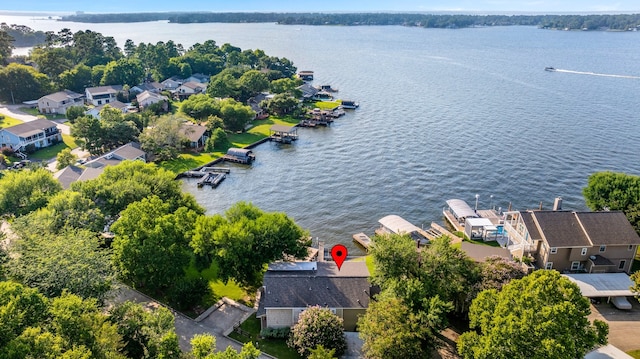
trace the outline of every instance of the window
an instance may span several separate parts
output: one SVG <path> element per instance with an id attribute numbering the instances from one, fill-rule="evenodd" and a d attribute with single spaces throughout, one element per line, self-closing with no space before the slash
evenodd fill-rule
<path id="1" fill-rule="evenodd" d="M 605 252 L 606 250 L 606 245 L 601 245 L 599 249 L 599 252 Z"/>
<path id="2" fill-rule="evenodd" d="M 576 270 L 580 269 L 580 262 L 578 261 L 573 261 L 571 265 L 571 270 L 575 271 Z"/>
<path id="3" fill-rule="evenodd" d="M 581 251 L 581 255 L 584 256 L 587 254 L 587 248 L 582 248 Z"/>
<path id="4" fill-rule="evenodd" d="M 556 254 L 557 252 L 557 247 L 551 247 L 551 249 L 550 253 L 552 254 Z"/>
<path id="5" fill-rule="evenodd" d="M 619 264 L 618 269 L 623 270 L 625 269 L 626 264 L 626 260 L 621 260 Z"/>
<path id="6" fill-rule="evenodd" d="M 634 247 L 633 245 L 629 245 L 628 248 L 629 251 L 632 251 Z"/>
<path id="7" fill-rule="evenodd" d="M 549 270 L 552 269 L 553 269 L 553 262 L 546 262 L 545 269 Z"/>

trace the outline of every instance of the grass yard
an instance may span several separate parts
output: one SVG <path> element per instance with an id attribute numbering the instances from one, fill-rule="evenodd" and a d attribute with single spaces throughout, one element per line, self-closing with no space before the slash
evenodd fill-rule
<path id="1" fill-rule="evenodd" d="M 192 262 L 187 270 L 187 277 L 196 277 L 201 276 L 209 281 L 209 285 L 214 295 L 210 298 L 205 298 L 203 301 L 203 306 L 208 307 L 223 297 L 225 297 L 245 304 L 251 301 L 251 296 L 242 288 L 234 282 L 230 281 L 225 285 L 218 277 L 218 267 L 217 263 L 213 262 L 210 267 L 200 272 L 196 269 L 195 264 Z"/>
<path id="2" fill-rule="evenodd" d="M 243 343 L 253 342 L 257 347 L 258 349 L 275 357 L 281 359 L 301 359 L 302 357 L 294 350 L 288 347 L 285 340 L 279 339 L 262 339 L 260 336 L 260 320 L 253 316 L 252 316 L 240 325 L 240 329 L 247 335 L 242 335 L 234 331 L 229 336 L 234 339 Z"/>
<path id="3" fill-rule="evenodd" d="M 640 349 L 636 350 L 634 350 L 627 352 L 627 354 L 634 358 L 639 359 L 640 359 Z"/>
<path id="4" fill-rule="evenodd" d="M 265 120 L 254 120 L 251 127 L 247 132 L 228 134 L 228 138 L 232 146 L 241 148 L 256 142 L 270 135 L 269 128 L 274 124 L 278 124 L 293 125 L 298 123 L 298 120 L 290 117 L 271 117 Z M 178 174 L 195 168 L 201 166 L 221 157 L 226 153 L 226 149 L 223 151 L 218 151 L 211 153 L 185 153 L 181 154 L 176 159 L 159 163 L 159 166 L 176 174 Z"/>
<path id="5" fill-rule="evenodd" d="M 23 123 L 23 121 L 4 115 L 0 115 L 0 128 L 5 128 L 17 125 Z"/>
<path id="6" fill-rule="evenodd" d="M 59 152 L 66 148 L 70 148 L 73 149 L 79 146 L 74 137 L 69 135 L 63 135 L 63 142 L 59 143 L 55 145 L 40 149 L 28 156 L 30 158 L 28 159 L 45 161 L 56 157 Z"/>
<path id="7" fill-rule="evenodd" d="M 318 108 L 322 110 L 331 110 L 341 105 L 341 101 L 337 100 L 339 101 L 319 101 L 314 103 L 314 108 Z"/>
<path id="8" fill-rule="evenodd" d="M 26 107 L 22 107 L 18 109 L 27 114 L 34 116 L 42 117 L 47 119 L 50 120 L 55 120 L 64 119 L 66 115 L 58 114 L 41 114 L 37 108 Z"/>

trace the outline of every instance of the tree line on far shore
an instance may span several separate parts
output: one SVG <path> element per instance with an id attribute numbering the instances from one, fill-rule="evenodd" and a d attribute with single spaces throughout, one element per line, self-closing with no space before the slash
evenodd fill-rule
<path id="1" fill-rule="evenodd" d="M 166 20 L 176 23 L 207 23 L 212 22 L 235 23 L 275 23 L 289 25 L 344 25 L 351 26 L 374 25 L 389 25 L 412 26 L 428 28 L 462 28 L 478 26 L 511 26 L 516 25 L 533 26 L 548 29 L 599 30 L 626 30 L 640 26 L 640 14 L 531 15 L 486 15 L 452 14 L 402 13 L 290 13 L 226 12 L 222 13 L 212 12 L 166 12 L 162 13 L 142 13 L 82 14 L 63 16 L 61 20 L 66 21 L 93 23 L 129 22 L 140 22 Z"/>

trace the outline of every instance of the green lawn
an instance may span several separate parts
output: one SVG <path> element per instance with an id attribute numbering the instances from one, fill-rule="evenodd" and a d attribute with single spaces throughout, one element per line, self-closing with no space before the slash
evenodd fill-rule
<path id="1" fill-rule="evenodd" d="M 640 359 L 640 349 L 638 349 L 636 350 L 628 351 L 627 354 L 634 358 L 639 359 Z"/>
<path id="2" fill-rule="evenodd" d="M 244 147 L 269 136 L 269 128 L 274 124 L 281 124 L 290 125 L 297 124 L 299 120 L 289 117 L 271 117 L 265 120 L 254 120 L 252 123 L 253 126 L 247 131 L 242 133 L 236 133 L 228 134 L 229 142 L 235 147 Z M 221 157 L 226 153 L 226 149 L 223 151 L 218 151 L 211 153 L 184 153 L 179 155 L 179 157 L 173 160 L 160 162 L 159 166 L 176 174 L 199 167 Z"/>
<path id="3" fill-rule="evenodd" d="M 302 357 L 294 350 L 288 347 L 285 340 L 267 339 L 262 339 L 259 334 L 260 332 L 260 320 L 253 316 L 252 316 L 241 324 L 240 328 L 249 335 L 248 336 L 242 335 L 234 331 L 229 336 L 234 339 L 243 343 L 252 342 L 257 345 L 258 349 L 275 357 L 281 359 L 301 359 Z"/>
<path id="4" fill-rule="evenodd" d="M 37 108 L 26 107 L 22 107 L 18 109 L 27 114 L 34 116 L 43 117 L 49 120 L 55 120 L 64 119 L 66 115 L 58 114 L 41 114 Z"/>
<path id="5" fill-rule="evenodd" d="M 330 110 L 334 109 L 340 105 L 341 101 L 337 100 L 339 101 L 319 101 L 314 103 L 314 108 L 318 108 L 322 110 Z"/>
<path id="6" fill-rule="evenodd" d="M 203 305 L 207 307 L 214 304 L 218 300 L 224 297 L 247 304 L 251 297 L 246 291 L 233 281 L 229 281 L 226 285 L 218 278 L 218 267 L 217 263 L 213 262 L 210 267 L 200 272 L 196 269 L 195 264 L 192 262 L 187 270 L 187 277 L 196 277 L 201 276 L 209 281 L 209 285 L 214 295 L 210 298 L 204 298 Z"/>
<path id="7" fill-rule="evenodd" d="M 0 128 L 5 128 L 17 125 L 23 123 L 23 121 L 4 115 L 0 115 Z"/>

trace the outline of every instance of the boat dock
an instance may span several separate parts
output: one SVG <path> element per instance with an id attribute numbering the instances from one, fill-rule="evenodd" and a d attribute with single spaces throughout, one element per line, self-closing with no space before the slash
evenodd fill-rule
<path id="1" fill-rule="evenodd" d="M 360 245 L 366 250 L 368 251 L 370 247 L 373 243 L 371 239 L 365 234 L 361 232 L 353 235 L 353 240 Z"/>
<path id="2" fill-rule="evenodd" d="M 210 187 L 215 188 L 226 178 L 226 174 L 221 172 L 206 172 L 204 176 L 197 182 L 197 186 L 200 187 L 207 185 L 212 186 Z"/>
<path id="3" fill-rule="evenodd" d="M 223 173 L 228 174 L 230 173 L 230 169 L 225 167 L 202 167 L 200 171 L 204 172 L 208 172 Z"/>
<path id="4" fill-rule="evenodd" d="M 450 238 L 451 243 L 460 243 L 463 239 L 457 236 L 442 226 L 437 223 L 432 222 L 430 228 L 425 231 L 428 239 L 432 240 L 438 237 L 445 236 Z"/>

